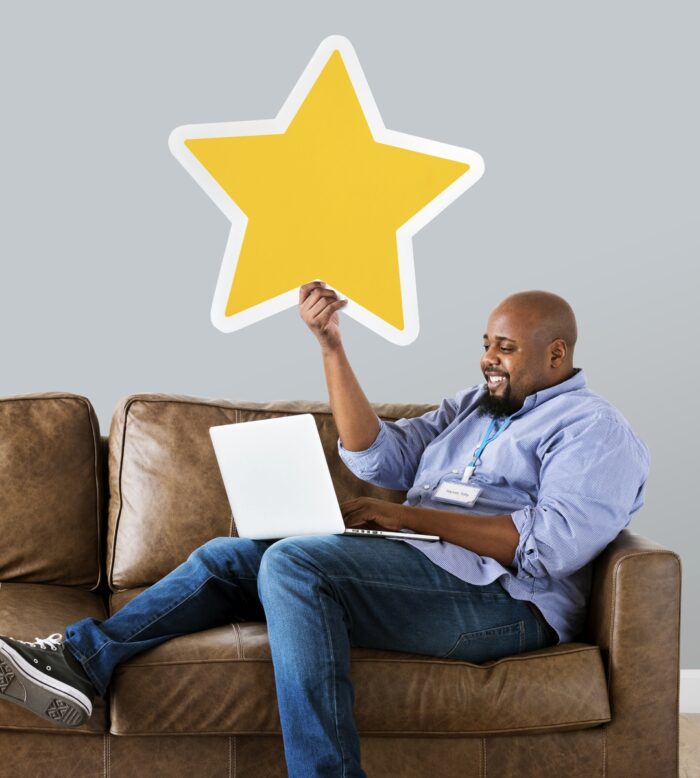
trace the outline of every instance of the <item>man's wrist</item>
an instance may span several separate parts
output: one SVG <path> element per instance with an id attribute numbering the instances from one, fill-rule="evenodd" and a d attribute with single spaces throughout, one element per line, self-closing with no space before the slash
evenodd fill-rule
<path id="1" fill-rule="evenodd" d="M 324 359 L 328 358 L 332 359 L 340 356 L 345 352 L 341 343 L 333 345 L 328 345 L 321 342 L 321 352 Z"/>
<path id="2" fill-rule="evenodd" d="M 418 532 L 422 532 L 420 517 L 418 512 L 414 507 L 396 504 L 397 511 L 396 515 L 400 522 L 400 529 L 409 529 Z"/>

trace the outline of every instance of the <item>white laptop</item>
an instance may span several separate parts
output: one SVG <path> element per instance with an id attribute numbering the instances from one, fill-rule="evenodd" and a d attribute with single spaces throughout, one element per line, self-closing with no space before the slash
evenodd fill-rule
<path id="1" fill-rule="evenodd" d="M 345 527 L 316 424 L 311 413 L 216 426 L 209 430 L 239 536 L 254 539 L 277 539 L 298 535 L 339 534 L 373 537 L 396 537 L 438 541 L 440 536 L 414 533 Z"/>

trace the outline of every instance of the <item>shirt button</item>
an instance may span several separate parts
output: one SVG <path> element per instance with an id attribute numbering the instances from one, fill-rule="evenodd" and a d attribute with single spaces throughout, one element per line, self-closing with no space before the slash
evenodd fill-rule
<path id="1" fill-rule="evenodd" d="M 456 474 L 460 471 L 457 469 L 453 469 L 451 472 L 455 474 Z"/>
<path id="2" fill-rule="evenodd" d="M 430 488 L 430 484 L 424 484 L 423 488 L 426 490 Z"/>

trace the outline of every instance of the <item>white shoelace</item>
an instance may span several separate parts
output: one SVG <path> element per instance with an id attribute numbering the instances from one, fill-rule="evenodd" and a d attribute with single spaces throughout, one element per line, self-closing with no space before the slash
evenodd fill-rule
<path id="1" fill-rule="evenodd" d="M 32 646 L 39 647 L 43 649 L 49 648 L 55 651 L 62 642 L 62 633 L 54 633 L 46 638 L 36 638 L 33 642 L 18 640 L 17 642 Z"/>

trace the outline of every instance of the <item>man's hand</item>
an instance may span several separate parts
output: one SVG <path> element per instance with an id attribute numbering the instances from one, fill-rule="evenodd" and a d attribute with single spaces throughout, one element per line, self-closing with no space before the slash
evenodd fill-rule
<path id="1" fill-rule="evenodd" d="M 351 528 L 360 526 L 367 523 L 374 524 L 375 528 L 379 528 L 392 531 L 398 531 L 404 527 L 405 507 L 399 504 L 391 502 L 368 497 L 360 497 L 343 502 L 340 507 L 346 527 Z"/>
<path id="2" fill-rule="evenodd" d="M 337 312 L 348 301 L 339 298 L 335 291 L 328 289 L 323 281 L 313 281 L 300 287 L 299 294 L 299 308 L 300 316 L 319 341 L 323 349 L 331 350 L 340 346 L 341 340 L 339 318 Z"/>
<path id="3" fill-rule="evenodd" d="M 371 528 L 395 531 L 408 528 L 417 533 L 438 535 L 443 540 L 463 547 L 481 556 L 488 556 L 498 561 L 505 567 L 510 567 L 519 543 L 520 536 L 511 515 L 486 516 L 465 514 L 461 512 L 437 510 L 405 505 L 367 497 L 362 497 L 343 502 L 340 507 L 346 527 L 356 527 L 367 523 Z"/>

